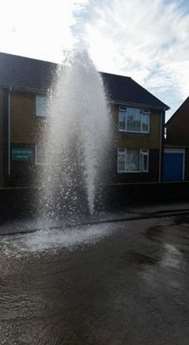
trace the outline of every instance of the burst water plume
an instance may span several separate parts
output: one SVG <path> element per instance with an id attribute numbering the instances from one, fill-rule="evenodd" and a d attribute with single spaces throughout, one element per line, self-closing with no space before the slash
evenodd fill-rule
<path id="1" fill-rule="evenodd" d="M 43 140 L 45 149 L 44 162 L 40 176 L 41 193 L 40 198 L 47 213 L 53 215 L 60 212 L 64 209 L 69 210 L 70 214 L 76 213 L 81 206 L 81 199 L 86 198 L 87 203 L 90 214 L 95 213 L 95 201 L 97 197 L 97 191 L 102 180 L 102 176 L 106 162 L 108 147 L 110 140 L 110 116 L 105 94 L 103 82 L 100 74 L 96 70 L 86 51 L 79 52 L 74 50 L 65 63 L 59 66 L 49 95 L 48 120 L 46 129 Z"/>

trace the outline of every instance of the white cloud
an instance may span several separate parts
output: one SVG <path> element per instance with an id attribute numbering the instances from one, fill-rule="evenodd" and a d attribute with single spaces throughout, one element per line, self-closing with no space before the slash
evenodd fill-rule
<path id="1" fill-rule="evenodd" d="M 73 14 L 73 9 L 75 5 L 81 3 L 82 0 L 78 1 L 74 0 L 53 0 L 26 0 L 8 1 L 0 0 L 1 15 L 0 28 L 0 50 L 38 58 L 54 60 L 60 59 L 62 49 L 68 49 L 72 47 L 73 38 L 71 31 L 71 27 L 75 22 Z"/>
<path id="2" fill-rule="evenodd" d="M 73 0 L 6 0 L 0 0 L 1 15 L 0 28 L 0 50 L 17 54 L 53 61 L 60 61 L 62 57 L 62 50 L 72 48 L 75 41 L 82 40 L 88 46 L 91 57 L 99 70 L 128 75 L 143 85 L 175 109 L 189 94 L 189 63 L 188 59 L 189 47 L 188 35 L 189 31 L 189 11 L 187 12 L 183 2 L 178 0 Z"/>
<path id="3" fill-rule="evenodd" d="M 170 106 L 176 107 L 185 98 L 189 95 L 189 64 L 188 60 L 189 48 L 188 31 L 189 33 L 189 14 L 185 13 L 183 3 L 175 0 L 171 1 L 159 0 L 135 0 L 129 1 L 121 0 L 102 1 L 90 1 L 87 8 L 88 12 L 89 20 L 85 27 L 85 32 L 89 46 L 90 53 L 94 61 L 97 65 L 98 69 L 121 74 L 129 75 L 149 89 L 157 95 L 162 97 L 165 102 L 169 100 Z M 170 96 L 171 92 L 174 95 L 172 101 Z M 175 95 L 177 95 L 177 101 L 175 101 Z"/>

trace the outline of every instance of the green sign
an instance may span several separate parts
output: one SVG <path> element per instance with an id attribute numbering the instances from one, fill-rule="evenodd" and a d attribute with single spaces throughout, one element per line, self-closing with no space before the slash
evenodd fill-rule
<path id="1" fill-rule="evenodd" d="M 32 160 L 33 156 L 33 150 L 29 148 L 12 148 L 12 160 L 17 161 L 25 161 Z"/>

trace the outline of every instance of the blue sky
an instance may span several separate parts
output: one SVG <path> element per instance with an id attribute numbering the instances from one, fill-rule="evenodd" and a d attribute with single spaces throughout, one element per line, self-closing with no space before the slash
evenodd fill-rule
<path id="1" fill-rule="evenodd" d="M 87 48 L 98 70 L 130 76 L 149 90 L 172 108 L 168 113 L 168 118 L 175 111 L 189 94 L 189 6 L 188 1 L 176 0 L 55 0 L 6 0 L 0 0 L 1 11 L 0 32 L 0 51 L 58 62 L 62 60 L 63 51 L 72 49 L 76 41 Z"/>

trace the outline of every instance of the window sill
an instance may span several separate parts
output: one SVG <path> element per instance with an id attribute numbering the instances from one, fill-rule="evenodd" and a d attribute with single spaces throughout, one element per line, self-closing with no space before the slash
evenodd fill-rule
<path id="1" fill-rule="evenodd" d="M 34 114 L 34 117 L 40 119 L 47 119 L 47 115 L 40 115 Z"/>
<path id="2" fill-rule="evenodd" d="M 146 132 L 148 131 L 131 131 L 119 129 L 117 130 L 120 132 L 134 134 L 150 134 L 150 131 Z"/>
<path id="3" fill-rule="evenodd" d="M 145 174 L 149 173 L 149 171 L 117 171 L 117 174 Z"/>

